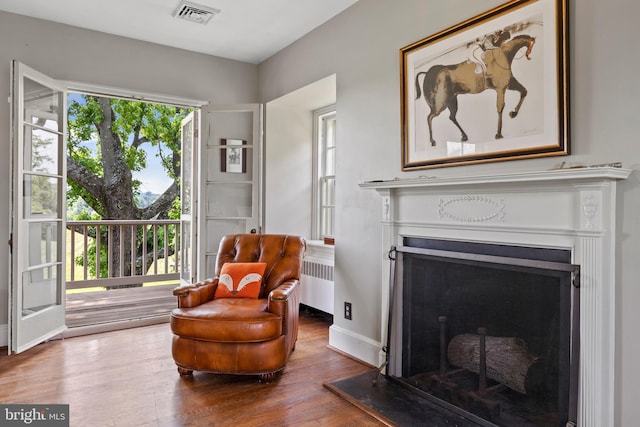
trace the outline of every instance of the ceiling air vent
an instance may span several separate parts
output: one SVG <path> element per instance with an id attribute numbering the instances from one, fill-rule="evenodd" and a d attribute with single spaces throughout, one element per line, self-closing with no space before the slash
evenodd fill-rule
<path id="1" fill-rule="evenodd" d="M 221 12 L 220 10 L 204 6 L 187 1 L 182 1 L 175 10 L 172 15 L 176 18 L 185 20 L 201 24 L 207 24 L 213 16 Z"/>

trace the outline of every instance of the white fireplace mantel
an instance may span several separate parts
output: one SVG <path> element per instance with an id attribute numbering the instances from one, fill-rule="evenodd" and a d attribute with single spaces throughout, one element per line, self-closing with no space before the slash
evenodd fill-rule
<path id="1" fill-rule="evenodd" d="M 381 180 L 369 181 L 359 185 L 364 188 L 373 188 L 378 189 L 389 188 L 432 187 L 445 187 L 467 185 L 505 184 L 543 182 L 576 182 L 588 180 L 612 180 L 625 179 L 631 174 L 629 169 L 609 167 L 578 167 L 574 168 L 555 169 L 543 171 L 532 171 L 513 173 L 452 177 L 442 177 L 428 176 L 405 179 Z"/>
<path id="2" fill-rule="evenodd" d="M 389 284 L 389 263 L 385 255 L 392 245 L 402 245 L 403 238 L 409 236 L 508 245 L 565 249 L 572 252 L 572 263 L 579 264 L 581 269 L 580 311 L 580 360 L 578 424 L 585 427 L 614 426 L 615 301 L 616 193 L 616 182 L 629 176 L 631 170 L 612 167 L 589 167 L 543 171 L 460 177 L 424 177 L 360 183 L 360 188 L 377 190 L 381 197 L 382 246 L 381 251 L 382 274 L 381 335 L 386 342 Z M 385 360 L 382 351 L 379 359 Z"/>

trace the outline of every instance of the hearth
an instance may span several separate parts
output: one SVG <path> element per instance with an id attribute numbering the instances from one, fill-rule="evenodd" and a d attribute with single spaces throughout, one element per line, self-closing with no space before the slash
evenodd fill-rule
<path id="1" fill-rule="evenodd" d="M 571 251 L 562 250 L 405 237 L 402 245 L 392 250 L 396 273 L 392 311 L 396 323 L 391 325 L 390 334 L 388 375 L 447 408 L 482 425 L 495 426 L 561 426 L 576 422 L 577 412 L 579 337 L 579 267 L 571 263 Z"/>

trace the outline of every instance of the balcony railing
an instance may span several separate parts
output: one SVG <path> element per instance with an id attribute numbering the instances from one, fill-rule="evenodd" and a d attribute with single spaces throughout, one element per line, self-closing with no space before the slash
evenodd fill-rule
<path id="1" fill-rule="evenodd" d="M 67 260 L 67 274 L 66 289 L 78 289 L 94 287 L 112 288 L 146 283 L 179 280 L 179 259 L 178 240 L 180 235 L 179 228 L 180 221 L 175 220 L 102 220 L 98 221 L 67 221 L 67 256 L 72 258 Z"/>

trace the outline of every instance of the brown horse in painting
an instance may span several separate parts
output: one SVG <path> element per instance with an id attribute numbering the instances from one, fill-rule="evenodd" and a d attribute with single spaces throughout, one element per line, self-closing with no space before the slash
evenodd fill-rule
<path id="1" fill-rule="evenodd" d="M 485 52 L 486 71 L 478 75 L 475 71 L 476 64 L 468 61 L 453 65 L 435 65 L 426 72 L 418 72 L 415 79 L 416 93 L 416 99 L 419 99 L 423 91 L 425 100 L 430 108 L 430 112 L 427 118 L 431 145 L 436 146 L 432 130 L 432 120 L 448 108 L 450 112 L 449 118 L 458 128 L 461 132 L 462 141 L 467 141 L 468 137 L 456 119 L 458 107 L 457 95 L 462 94 L 477 94 L 489 89 L 494 89 L 498 95 L 496 104 L 498 116 L 496 139 L 502 138 L 502 115 L 505 104 L 505 93 L 507 89 L 520 92 L 520 99 L 514 110 L 510 112 L 510 117 L 516 117 L 527 93 L 527 89 L 513 76 L 511 64 L 517 52 L 522 48 L 527 47 L 525 55 L 530 61 L 530 55 L 536 38 L 526 35 L 519 35 L 496 48 Z M 422 75 L 422 92 L 420 86 L 420 79 Z"/>

